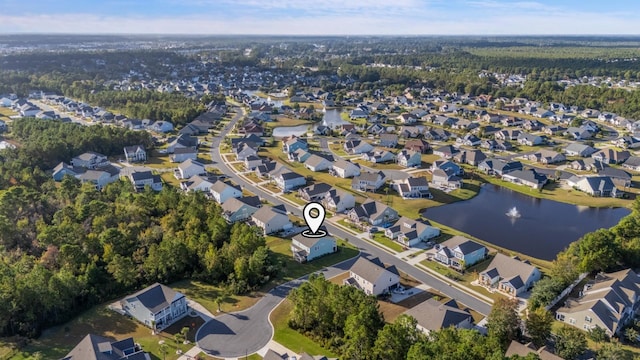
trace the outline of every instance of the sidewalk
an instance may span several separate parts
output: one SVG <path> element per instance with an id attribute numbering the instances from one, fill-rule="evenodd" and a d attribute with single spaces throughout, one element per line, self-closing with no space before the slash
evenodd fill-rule
<path id="1" fill-rule="evenodd" d="M 179 360 L 190 360 L 195 359 L 196 356 L 202 352 L 202 351 L 199 347 L 195 346 L 193 347 L 185 353 L 181 355 L 178 359 Z"/>

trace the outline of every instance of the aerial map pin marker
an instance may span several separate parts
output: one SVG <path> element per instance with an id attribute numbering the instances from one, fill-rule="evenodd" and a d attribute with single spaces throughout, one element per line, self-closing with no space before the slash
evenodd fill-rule
<path id="1" fill-rule="evenodd" d="M 310 202 L 304 207 L 303 212 L 303 216 L 306 223 L 309 229 L 302 232 L 302 235 L 308 237 L 321 237 L 326 235 L 326 231 L 320 230 L 325 218 L 326 212 L 324 208 L 320 203 L 314 202 Z M 312 216 L 311 211 L 315 209 L 317 212 L 317 216 Z"/>

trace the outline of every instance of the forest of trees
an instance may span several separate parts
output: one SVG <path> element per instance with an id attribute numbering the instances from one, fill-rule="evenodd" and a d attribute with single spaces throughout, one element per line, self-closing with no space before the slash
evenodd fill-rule
<path id="1" fill-rule="evenodd" d="M 200 279 L 209 283 L 226 286 L 231 293 L 243 293 L 263 284 L 277 274 L 281 266 L 267 248 L 262 233 L 255 228 L 242 223 L 231 226 L 222 218 L 220 206 L 200 193 L 182 194 L 172 187 L 165 187 L 159 194 L 150 190 L 136 194 L 129 182 L 121 181 L 109 185 L 101 193 L 89 184 L 81 185 L 77 179 L 68 177 L 57 185 L 41 167 L 82 151 L 91 150 L 109 152 L 107 144 L 119 144 L 125 134 L 125 129 L 93 127 L 29 119 L 16 121 L 14 131 L 22 145 L 16 149 L 6 149 L 1 152 L 0 175 L 0 334 L 35 336 L 45 327 L 67 321 L 80 310 L 157 281 L 166 283 L 186 278 Z M 39 142 L 56 141 L 66 150 L 56 159 L 51 158 L 52 147 L 43 144 L 38 152 L 33 150 Z M 143 131 L 130 134 L 136 141 L 145 139 Z"/>
<path id="2" fill-rule="evenodd" d="M 496 301 L 487 319 L 488 335 L 484 336 L 475 329 L 459 329 L 451 327 L 425 334 L 416 327 L 417 323 L 414 318 L 403 314 L 390 323 L 385 323 L 375 297 L 366 295 L 360 290 L 350 286 L 341 286 L 325 280 L 323 276 L 314 274 L 298 288 L 293 290 L 287 298 L 294 305 L 289 320 L 289 326 L 339 354 L 344 358 L 355 360 L 510 360 L 522 359 L 531 360 L 540 359 L 535 353 L 523 357 L 516 355 L 506 358 L 505 352 L 512 340 L 531 341 L 538 346 L 545 346 L 552 338 L 551 331 L 553 320 L 552 314 L 542 308 L 532 312 L 523 321 L 518 314 L 518 302 L 512 299 L 502 298 Z M 585 352 L 587 344 L 585 333 L 573 327 L 562 327 L 554 337 L 557 354 L 568 360 L 575 359 Z M 606 344 L 598 353 L 598 359 L 630 359 L 629 354 L 622 351 L 617 344 Z M 527 335 L 520 331 L 526 325 Z"/>

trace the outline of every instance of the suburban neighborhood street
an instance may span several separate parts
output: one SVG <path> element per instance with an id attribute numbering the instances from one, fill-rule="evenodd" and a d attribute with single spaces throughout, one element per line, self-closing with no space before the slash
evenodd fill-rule
<path id="1" fill-rule="evenodd" d="M 212 355 L 226 357 L 236 357 L 257 351 L 269 342 L 273 330 L 268 321 L 269 313 L 273 310 L 292 288 L 300 285 L 301 281 L 295 281 L 275 288 L 255 305 L 251 308 L 242 312 L 222 315 L 205 324 L 199 331 L 196 338 L 199 346 Z M 401 260 L 384 250 L 351 234 L 326 220 L 325 225 L 330 234 L 336 237 L 344 239 L 359 248 L 362 256 L 368 256 L 379 257 L 384 263 L 393 264 L 401 271 L 447 296 L 452 298 L 484 315 L 488 315 L 491 309 L 491 305 Z M 240 176 L 223 160 L 219 150 L 220 143 L 245 113 L 244 109 L 238 107 L 238 112 L 218 136 L 213 139 L 211 146 L 211 155 L 213 163 L 226 175 L 238 184 L 264 199 L 276 205 L 283 204 L 289 213 L 302 218 L 302 207 L 292 205 L 250 183 Z M 327 278 L 348 270 L 352 262 L 347 261 L 337 267 L 332 267 L 324 272 Z M 250 349 L 246 344 L 251 344 Z"/>

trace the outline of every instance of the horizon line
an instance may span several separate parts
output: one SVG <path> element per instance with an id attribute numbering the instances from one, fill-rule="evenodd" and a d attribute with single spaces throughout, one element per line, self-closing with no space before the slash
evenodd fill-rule
<path id="1" fill-rule="evenodd" d="M 640 38 L 640 33 L 636 34 L 573 34 L 569 33 L 547 34 L 364 34 L 297 34 L 275 33 L 271 34 L 211 33 L 142 33 L 73 33 L 55 32 L 51 33 L 35 32 L 10 32 L 4 33 L 0 32 L 0 36 L 31 36 L 35 35 L 46 36 L 183 36 L 204 37 L 208 36 L 249 37 L 282 37 L 286 36 L 291 37 L 636 37 Z"/>

